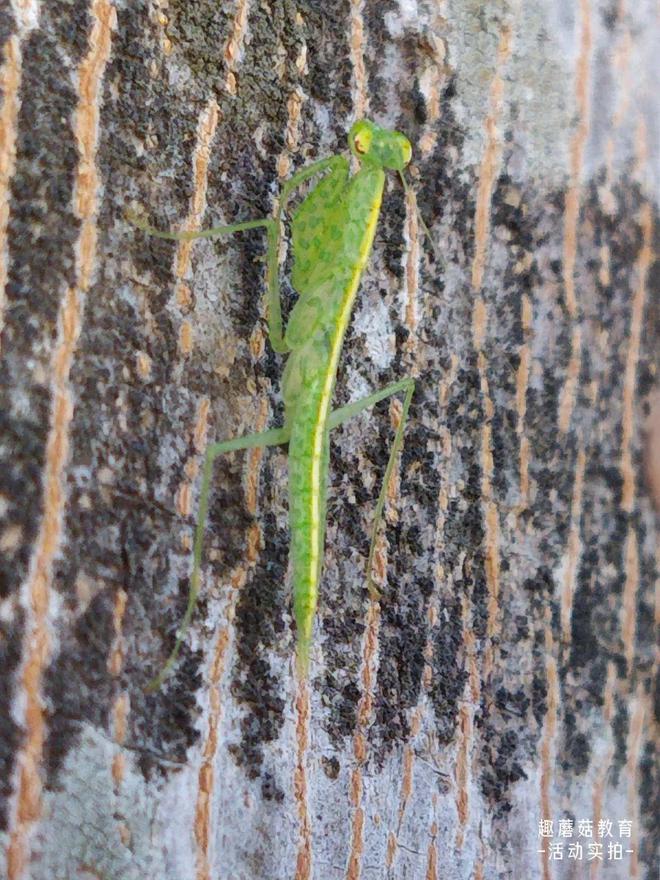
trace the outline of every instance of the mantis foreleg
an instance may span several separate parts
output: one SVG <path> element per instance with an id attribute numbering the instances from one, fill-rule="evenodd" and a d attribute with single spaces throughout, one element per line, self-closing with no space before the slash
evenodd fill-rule
<path id="1" fill-rule="evenodd" d="M 266 296 L 270 343 L 275 352 L 284 353 L 290 350 L 284 339 L 282 323 L 279 276 L 279 253 L 281 238 L 281 224 L 285 208 L 295 189 L 314 176 L 330 169 L 344 161 L 342 156 L 332 156 L 304 168 L 293 175 L 283 184 L 276 211 L 276 218 L 262 218 L 204 229 L 178 232 L 162 231 L 150 226 L 131 213 L 127 217 L 132 223 L 152 236 L 168 240 L 187 241 L 203 238 L 211 238 L 264 227 L 267 232 L 266 277 L 267 292 Z"/>

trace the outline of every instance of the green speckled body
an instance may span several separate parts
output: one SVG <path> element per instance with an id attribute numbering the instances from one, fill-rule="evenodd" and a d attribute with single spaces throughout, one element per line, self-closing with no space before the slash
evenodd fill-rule
<path id="1" fill-rule="evenodd" d="M 298 661 L 303 670 L 307 666 L 312 627 L 322 566 L 328 477 L 329 433 L 328 421 L 340 352 L 360 279 L 371 249 L 382 198 L 385 174 L 379 165 L 366 164 L 350 178 L 348 159 L 342 159 L 319 183 L 295 212 L 292 223 L 294 262 L 292 281 L 300 297 L 291 313 L 285 338 L 291 349 L 283 377 L 283 393 L 286 409 L 286 422 L 291 431 L 289 443 L 289 495 L 294 604 L 298 633 Z"/>
<path id="2" fill-rule="evenodd" d="M 209 444 L 205 454 L 193 548 L 193 562 L 186 610 L 173 648 L 160 673 L 149 684 L 150 691 L 159 687 L 176 661 L 199 594 L 204 532 L 208 510 L 214 460 L 220 455 L 234 451 L 289 443 L 289 492 L 294 605 L 297 628 L 297 670 L 303 678 L 307 675 L 312 627 L 317 600 L 324 545 L 330 427 L 397 392 L 407 392 L 376 508 L 367 568 L 369 589 L 377 535 L 385 504 L 387 485 L 402 441 L 403 427 L 414 388 L 413 378 L 398 381 L 330 414 L 339 357 L 359 282 L 371 249 L 381 204 L 386 168 L 402 173 L 413 153 L 407 137 L 363 119 L 354 123 L 348 134 L 349 149 L 363 165 L 353 177 L 349 173 L 349 160 L 344 156 L 331 156 L 304 167 L 282 185 L 276 218 L 259 218 L 205 229 L 177 233 L 158 230 L 132 216 L 132 222 L 152 235 L 169 240 L 192 240 L 264 228 L 268 237 L 266 270 L 269 338 L 275 352 L 290 352 L 283 378 L 285 426 Z M 292 222 L 293 263 L 292 282 L 299 295 L 283 335 L 278 264 L 284 208 L 296 188 L 319 176 L 317 184 L 293 214 Z"/>

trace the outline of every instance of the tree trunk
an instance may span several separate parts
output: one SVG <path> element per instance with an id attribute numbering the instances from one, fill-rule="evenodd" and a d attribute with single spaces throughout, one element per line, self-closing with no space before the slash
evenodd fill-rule
<path id="1" fill-rule="evenodd" d="M 654 847 L 654 509 L 660 493 L 660 407 L 654 405 L 659 303 L 652 300 L 658 185 L 658 11 L 649 3 L 342 0 L 20 2 L 0 7 L 0 286 L 2 431 L 2 629 L 1 816 L 7 880 L 200 880 L 410 878 L 651 878 L 657 876 Z M 364 585 L 371 517 L 400 408 L 383 403 L 333 432 L 325 563 L 307 688 L 296 683 L 288 556 L 286 449 L 227 454 L 216 464 L 200 601 L 178 663 L 158 692 L 144 692 L 170 651 L 185 607 L 204 444 L 280 424 L 282 357 L 272 352 L 265 328 L 262 231 L 188 244 L 150 238 L 126 222 L 125 209 L 140 211 L 160 228 L 205 226 L 270 215 L 282 179 L 306 163 L 345 149 L 350 123 L 364 115 L 405 132 L 414 146 L 410 195 L 393 174 L 342 356 L 335 406 L 408 375 L 418 382 L 379 549 L 380 597 L 370 600 Z"/>

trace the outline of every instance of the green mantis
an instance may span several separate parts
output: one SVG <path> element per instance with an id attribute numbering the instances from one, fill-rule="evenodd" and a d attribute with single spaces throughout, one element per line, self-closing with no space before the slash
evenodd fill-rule
<path id="1" fill-rule="evenodd" d="M 151 687 L 159 686 L 175 662 L 193 613 L 199 591 L 204 531 L 207 516 L 214 460 L 222 453 L 288 443 L 290 547 L 297 640 L 297 671 L 300 678 L 306 678 L 324 549 L 330 430 L 376 403 L 398 393 L 404 393 L 403 406 L 375 511 L 367 569 L 367 581 L 370 592 L 375 593 L 372 577 L 374 555 L 389 482 L 402 442 L 406 419 L 414 389 L 413 378 L 402 379 L 358 401 L 332 411 L 331 404 L 341 350 L 361 278 L 371 251 L 384 189 L 385 169 L 398 172 L 405 186 L 403 171 L 411 159 L 412 148 L 405 136 L 362 119 L 351 127 L 348 138 L 350 150 L 361 165 L 351 176 L 349 157 L 339 154 L 314 163 L 296 173 L 283 185 L 275 216 L 194 232 L 175 233 L 161 232 L 134 220 L 144 231 L 162 238 L 184 240 L 222 235 L 262 228 L 266 230 L 268 243 L 266 276 L 269 337 L 274 351 L 288 355 L 281 383 L 286 415 L 283 427 L 210 444 L 205 453 L 193 550 L 193 561 L 188 602 L 173 651 Z M 295 189 L 316 176 L 320 180 L 292 213 L 291 232 L 293 255 L 292 284 L 299 296 L 283 331 L 278 271 L 278 258 L 283 214 Z"/>

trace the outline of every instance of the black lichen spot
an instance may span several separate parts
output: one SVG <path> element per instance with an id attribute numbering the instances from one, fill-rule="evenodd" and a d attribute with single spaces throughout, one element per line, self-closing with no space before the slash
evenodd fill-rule
<path id="1" fill-rule="evenodd" d="M 554 583 L 551 570 L 546 566 L 541 566 L 537 571 L 535 577 L 524 581 L 523 587 L 531 593 L 538 595 L 539 597 L 547 600 L 551 597 L 554 591 Z"/>
<path id="2" fill-rule="evenodd" d="M 385 245 L 383 257 L 386 268 L 393 278 L 400 282 L 403 277 L 404 269 L 402 260 L 403 252 L 403 233 L 406 212 L 404 195 L 402 189 L 393 187 L 388 191 L 386 191 L 383 198 L 381 224 L 387 223 L 387 232 L 379 231 L 378 236 L 379 240 L 385 238 Z"/>
<path id="3" fill-rule="evenodd" d="M 43 17 L 40 23 L 44 31 L 54 36 L 62 48 L 69 54 L 72 65 L 77 65 L 81 60 L 89 47 L 89 33 L 91 22 L 88 3 L 84 0 L 51 0 L 40 13 Z"/>
<path id="4" fill-rule="evenodd" d="M 613 761 L 615 780 L 615 784 L 622 769 L 625 767 L 627 759 L 627 744 L 630 721 L 629 710 L 624 700 L 619 696 L 615 694 L 615 713 L 612 722 L 612 733 L 615 745 L 615 753 Z"/>
<path id="5" fill-rule="evenodd" d="M 262 778 L 261 789 L 264 800 L 268 801 L 273 800 L 277 803 L 282 803 L 284 800 L 284 793 L 277 783 L 271 773 L 263 773 Z"/>
<path id="6" fill-rule="evenodd" d="M 204 84 L 206 88 L 214 87 L 219 93 L 226 76 L 226 60 L 223 55 L 222 48 L 226 44 L 232 29 L 232 10 L 222 4 L 210 2 L 199 2 L 192 4 L 178 0 L 172 0 L 168 7 L 168 19 L 167 32 L 176 49 L 186 60 L 192 73 L 199 82 Z"/>
<path id="7" fill-rule="evenodd" d="M 539 673 L 535 673 L 532 680 L 532 708 L 537 727 L 541 728 L 547 711 L 547 680 L 545 674 Z"/>
<path id="8" fill-rule="evenodd" d="M 456 720 L 458 713 L 458 702 L 462 696 L 467 675 L 462 658 L 462 649 L 463 645 L 460 602 L 457 600 L 440 609 L 439 615 L 442 622 L 433 632 L 432 681 L 429 695 L 434 708 L 437 732 L 440 743 L 450 743 L 455 735 Z"/>
<path id="9" fill-rule="evenodd" d="M 340 770 L 340 765 L 338 759 L 332 755 L 332 757 L 322 756 L 321 759 L 321 765 L 324 772 L 329 779 L 333 780 L 337 780 Z"/>
<path id="10" fill-rule="evenodd" d="M 46 674 L 45 693 L 49 705 L 48 734 L 44 748 L 44 761 L 51 784 L 58 772 L 67 753 L 74 749 L 84 721 L 100 729 L 107 729 L 113 687 L 108 671 L 108 653 L 113 641 L 113 597 L 111 591 L 104 591 L 93 598 L 85 612 L 81 616 Z"/>
<path id="11" fill-rule="evenodd" d="M 0 7 L 0 44 L 4 46 L 6 42 L 16 31 L 16 22 L 10 6 L 6 6 Z"/>
<path id="12" fill-rule="evenodd" d="M 642 858 L 650 866 L 657 865 L 657 849 L 654 845 L 657 838 L 657 818 L 660 805 L 660 796 L 657 783 L 658 766 L 657 755 L 657 742 L 649 741 L 645 744 L 639 765 L 639 791 L 642 819 L 647 832 L 642 839 L 641 844 Z"/>
<path id="13" fill-rule="evenodd" d="M 320 683 L 323 691 L 323 701 L 331 710 L 331 716 L 327 724 L 327 729 L 333 743 L 340 744 L 345 737 L 350 736 L 355 729 L 360 691 L 354 679 L 342 684 L 332 667 L 338 662 L 339 658 L 328 652 L 328 666 Z M 354 633 L 347 629 L 347 615 L 338 618 L 334 615 L 324 620 L 324 631 L 328 644 L 339 645 L 340 641 L 332 642 L 333 630 L 332 620 L 336 620 L 336 633 L 337 639 L 347 640 L 352 634 L 351 642 L 357 642 L 357 631 L 363 629 L 360 625 L 356 624 Z"/>
<path id="14" fill-rule="evenodd" d="M 275 518 L 271 513 L 263 517 L 263 528 L 268 537 L 269 549 L 268 558 L 257 565 L 242 588 L 235 616 L 237 657 L 231 687 L 233 696 L 244 704 L 247 711 L 241 721 L 241 741 L 232 747 L 232 753 L 238 764 L 244 767 L 249 778 L 260 777 L 263 760 L 263 744 L 277 738 L 284 722 L 284 700 L 279 696 L 280 682 L 272 671 L 268 653 L 281 642 L 285 630 L 283 616 L 287 598 L 285 590 L 288 550 L 286 532 L 278 530 Z"/>
<path id="15" fill-rule="evenodd" d="M 0 474 L 0 492 L 3 502 L 0 530 L 7 545 L 0 564 L 0 598 L 17 594 L 27 574 L 43 510 L 43 467 L 50 420 L 52 370 L 50 364 L 57 331 L 57 315 L 64 294 L 76 284 L 74 246 L 80 224 L 70 211 L 78 153 L 71 120 L 77 97 L 64 67 L 60 45 L 46 27 L 26 33 L 22 48 L 22 70 L 19 113 L 17 122 L 16 163 L 10 186 L 7 237 L 8 272 L 3 313 L 0 372 Z M 13 756 L 21 737 L 9 713 L 15 682 L 11 675 L 18 667 L 24 621 L 19 611 L 7 633 L 3 623 L 0 650 L 3 654 L 2 721 L 0 760 L 3 782 L 0 788 L 0 826 L 6 822 L 5 799 L 11 785 Z"/>
<path id="16" fill-rule="evenodd" d="M 201 653 L 182 650 L 176 670 L 156 694 L 145 694 L 141 688 L 131 694 L 131 735 L 127 745 L 140 753 L 139 765 L 142 773 L 147 777 L 153 774 L 165 775 L 171 762 L 185 763 L 188 750 L 199 739 L 199 732 L 195 727 L 199 712 L 196 694 L 202 683 L 199 672 Z M 151 671 L 155 674 L 163 667 L 157 667 Z M 161 763 L 160 757 L 165 757 L 167 763 Z"/>
<path id="17" fill-rule="evenodd" d="M 11 704 L 13 685 L 13 676 L 17 669 L 21 659 L 24 630 L 24 615 L 19 611 L 9 628 L 4 623 L 0 624 L 0 667 L 3 671 L 0 681 L 0 706 L 7 707 Z M 11 796 L 13 788 L 12 775 L 15 751 L 18 747 L 21 736 L 20 731 L 9 712 L 4 711 L 0 713 L 0 830 L 7 829 L 7 799 Z"/>
<path id="18" fill-rule="evenodd" d="M 384 75 L 384 66 L 379 62 L 391 41 L 391 37 L 386 22 L 387 13 L 400 14 L 398 5 L 392 0 L 367 0 L 363 7 L 363 16 L 365 35 L 364 43 L 366 56 L 365 61 L 368 71 L 370 103 L 373 113 L 378 115 L 387 113 L 388 101 L 391 97 L 391 78 Z"/>
<path id="19" fill-rule="evenodd" d="M 572 774 L 581 775 L 587 771 L 591 755 L 591 749 L 588 739 L 584 732 L 578 729 L 578 723 L 575 713 L 569 710 L 564 713 L 563 722 L 563 736 L 564 742 L 562 750 L 561 764 L 564 770 Z"/>
<path id="20" fill-rule="evenodd" d="M 340 0 L 331 4 L 320 4 L 314 0 L 301 0 L 297 4 L 305 23 L 305 36 L 308 58 L 314 59 L 305 81 L 305 88 L 309 90 L 309 95 L 322 105 L 332 107 L 331 118 L 338 119 L 347 119 L 351 114 L 353 105 L 352 98 L 353 72 L 347 36 L 346 24 L 350 15 L 350 0 Z"/>
<path id="21" fill-rule="evenodd" d="M 512 730 L 503 730 L 497 737 L 496 745 L 490 746 L 486 743 L 484 747 L 485 767 L 481 774 L 481 790 L 485 797 L 489 799 L 497 816 L 505 815 L 513 807 L 506 795 L 507 790 L 520 779 L 527 777 L 516 756 L 519 749 L 518 735 Z"/>
<path id="22" fill-rule="evenodd" d="M 574 596 L 571 620 L 571 654 L 570 663 L 573 668 L 580 668 L 585 666 L 591 661 L 595 660 L 598 655 L 598 644 L 591 622 L 592 600 L 587 588 L 578 586 Z"/>
<path id="23" fill-rule="evenodd" d="M 73 243 L 78 233 L 78 221 L 71 216 L 70 210 L 77 153 L 70 118 L 76 99 L 67 78 L 61 76 L 61 59 L 53 39 L 40 30 L 29 35 L 23 49 L 22 88 L 16 147 L 17 159 L 11 186 L 8 231 L 8 272 L 0 370 L 0 411 L 3 415 L 0 489 L 7 503 L 1 530 L 11 529 L 21 536 L 14 552 L 4 554 L 0 570 L 0 596 L 15 591 L 25 577 L 32 544 L 39 525 L 42 506 L 41 472 L 50 417 L 49 356 L 55 335 L 58 308 L 65 289 L 75 284 Z"/>
<path id="24" fill-rule="evenodd" d="M 603 23 L 606 29 L 613 32 L 621 20 L 620 5 L 614 0 L 610 0 L 610 2 L 604 4 L 600 11 Z"/>
<path id="25" fill-rule="evenodd" d="M 462 251 L 453 255 L 445 255 L 447 260 L 452 259 L 465 266 L 473 257 L 474 247 L 473 229 L 475 208 L 474 193 L 474 182 L 463 170 L 462 163 L 465 135 L 458 125 L 451 103 L 456 96 L 455 77 L 448 77 L 440 99 L 443 115 L 437 126 L 437 140 L 432 154 L 427 161 L 427 167 L 434 170 L 421 179 L 417 199 L 420 212 L 429 228 L 436 223 L 441 223 L 447 214 L 458 246 Z M 414 131 L 406 132 L 414 139 Z"/>
<path id="26" fill-rule="evenodd" d="M 387 750 L 408 736 L 409 728 L 406 710 L 415 705 L 418 697 L 424 661 L 423 652 L 426 628 L 419 623 L 425 619 L 419 603 L 419 597 L 404 596 L 400 593 L 396 597 L 390 594 L 381 604 L 380 656 L 375 703 L 375 722 L 377 729 L 373 730 Z M 396 579 L 396 575 L 393 571 L 388 583 Z"/>

